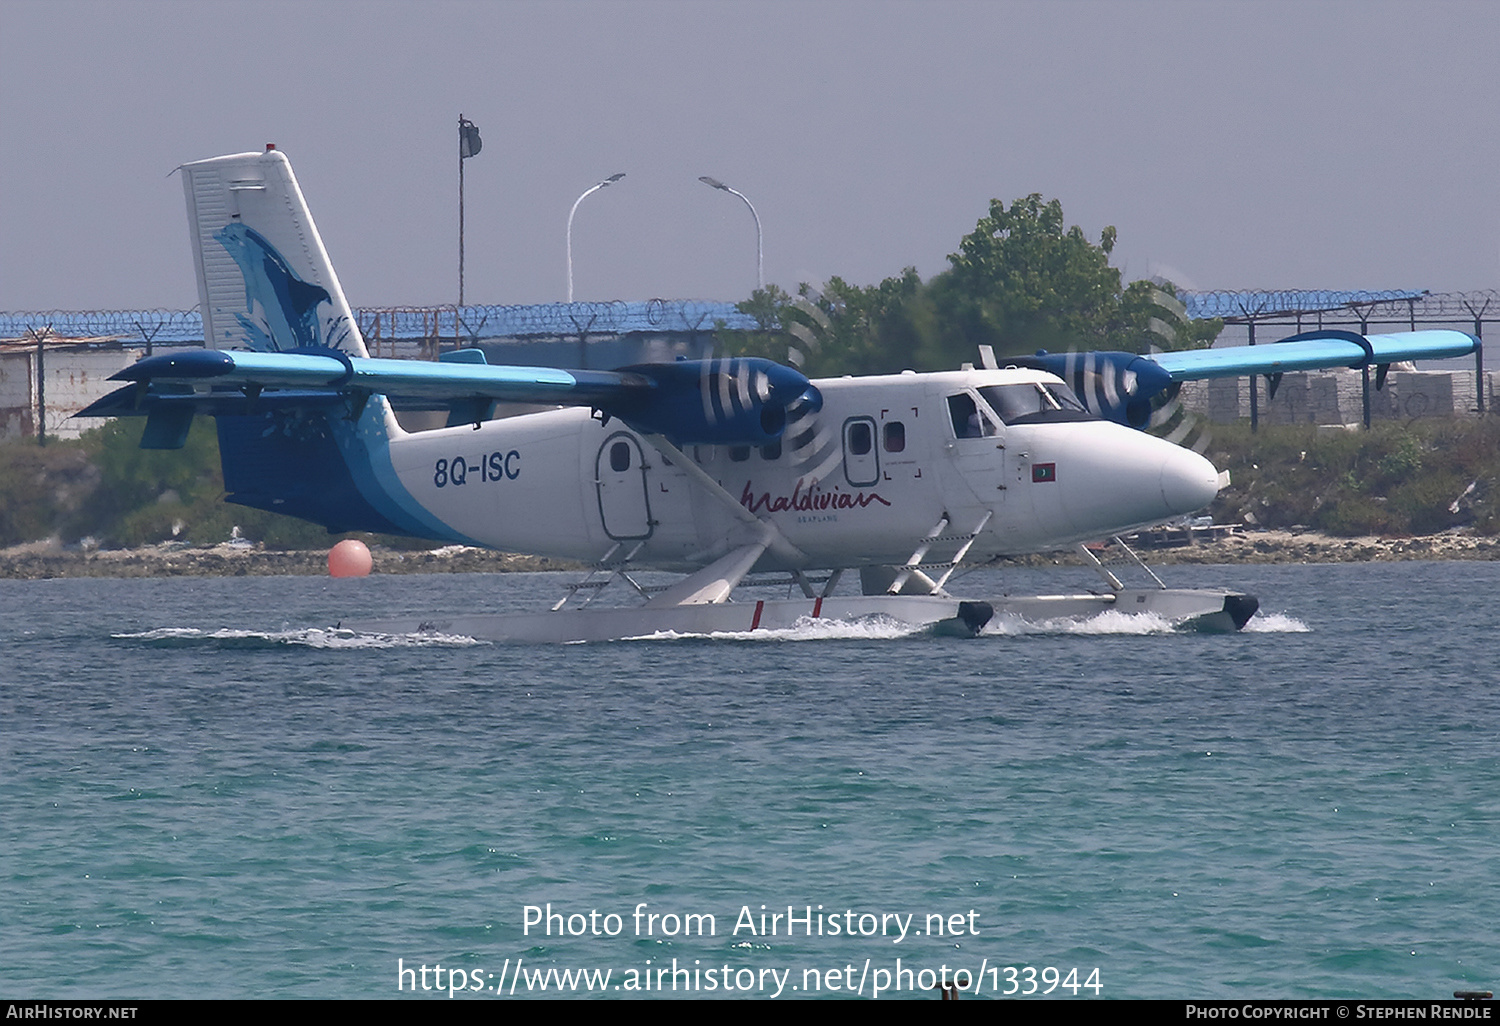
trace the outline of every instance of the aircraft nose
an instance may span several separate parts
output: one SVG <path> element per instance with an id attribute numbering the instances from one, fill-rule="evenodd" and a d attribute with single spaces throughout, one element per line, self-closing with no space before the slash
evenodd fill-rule
<path id="1" fill-rule="evenodd" d="M 1160 477 L 1163 502 L 1172 515 L 1190 514 L 1203 508 L 1213 500 L 1219 490 L 1219 473 L 1210 461 L 1188 449 L 1176 448 L 1163 459 Z"/>

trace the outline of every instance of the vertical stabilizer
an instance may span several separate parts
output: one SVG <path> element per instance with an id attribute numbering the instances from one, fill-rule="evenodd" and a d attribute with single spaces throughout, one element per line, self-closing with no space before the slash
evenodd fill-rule
<path id="1" fill-rule="evenodd" d="M 367 357 L 364 343 L 287 158 L 280 151 L 267 150 L 188 163 L 182 169 L 206 344 L 217 349 L 245 348 L 262 351 L 283 351 L 311 347 L 335 348 L 352 357 Z"/>

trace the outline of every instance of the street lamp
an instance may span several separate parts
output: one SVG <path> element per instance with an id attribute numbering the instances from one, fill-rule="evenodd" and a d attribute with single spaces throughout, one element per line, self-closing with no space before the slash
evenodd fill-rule
<path id="1" fill-rule="evenodd" d="M 573 298 L 573 279 L 571 245 L 571 233 L 574 216 L 578 207 L 587 196 L 624 178 L 626 173 L 618 173 L 608 177 L 590 188 L 580 195 L 573 205 L 568 218 L 566 247 L 567 251 L 567 301 L 572 304 Z"/>
<path id="2" fill-rule="evenodd" d="M 763 262 L 763 244 L 761 223 L 753 205 L 745 195 L 714 178 L 707 176 L 700 176 L 698 180 L 715 189 L 727 192 L 740 198 L 747 205 L 755 221 L 757 233 L 757 285 L 759 289 L 764 289 Z"/>

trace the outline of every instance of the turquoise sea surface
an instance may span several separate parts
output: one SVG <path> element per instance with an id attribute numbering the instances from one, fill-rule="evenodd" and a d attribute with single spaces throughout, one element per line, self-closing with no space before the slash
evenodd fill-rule
<path id="1" fill-rule="evenodd" d="M 943 976 L 982 996 L 1034 992 L 1054 998 L 1436 998 L 1500 983 L 1500 942 L 1492 900 L 1500 875 L 1500 563 L 1171 567 L 1169 585 L 1237 587 L 1260 595 L 1263 611 L 1241 635 L 1193 635 L 1122 615 L 1080 624 L 995 623 L 975 641 L 909 636 L 892 624 L 817 624 L 773 635 L 660 639 L 573 646 L 490 645 L 466 639 L 368 636 L 334 628 L 345 617 L 536 608 L 560 594 L 556 575 L 0 581 L 0 993 L 9 998 L 389 997 L 658 996 L 923 996 Z M 1089 586 L 1083 570 L 970 575 L 956 590 L 975 595 Z"/>

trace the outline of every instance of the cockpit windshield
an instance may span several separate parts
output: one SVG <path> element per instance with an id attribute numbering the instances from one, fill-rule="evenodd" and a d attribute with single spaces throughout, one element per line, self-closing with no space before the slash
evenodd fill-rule
<path id="1" fill-rule="evenodd" d="M 1096 419 L 1067 386 L 1056 382 L 1030 382 L 1017 384 L 984 386 L 978 389 L 979 393 L 1007 425 L 1053 422 L 1068 422 Z"/>

